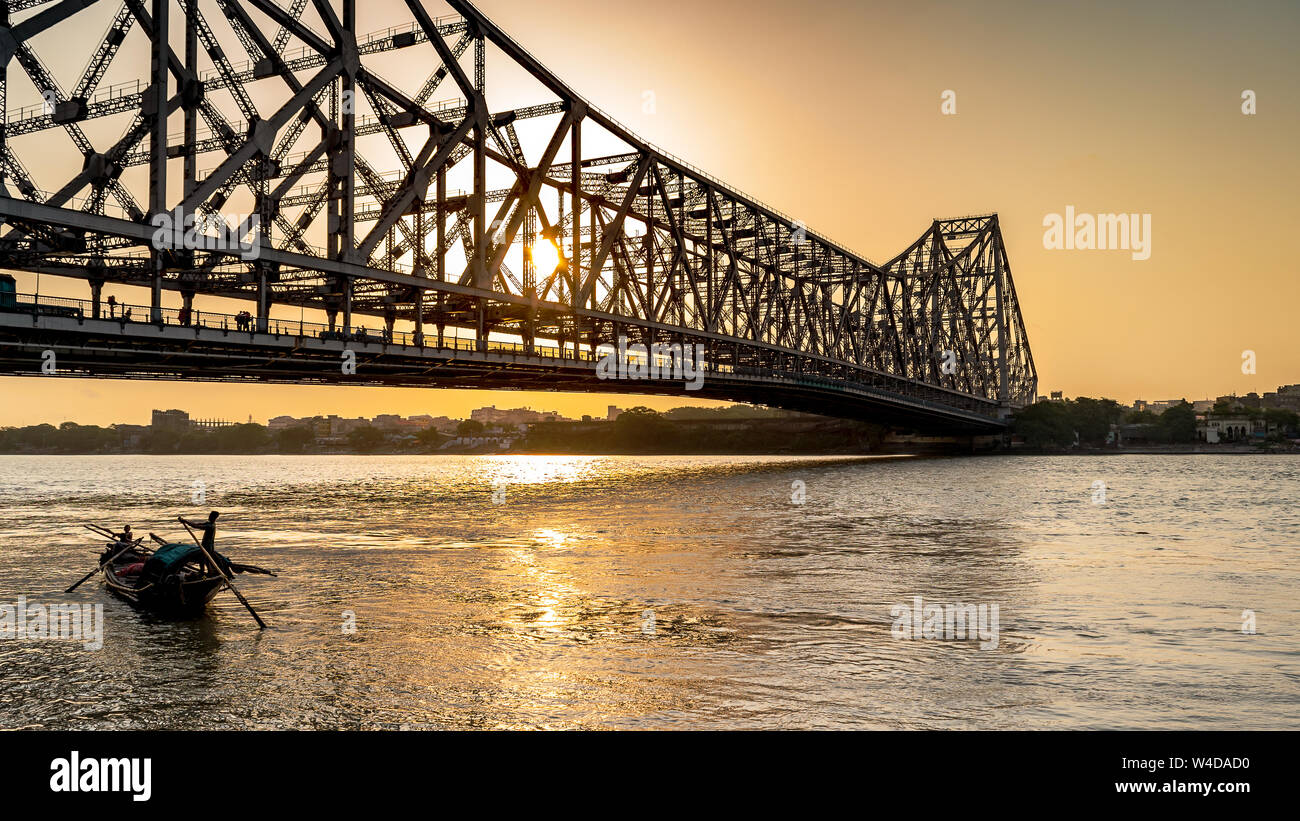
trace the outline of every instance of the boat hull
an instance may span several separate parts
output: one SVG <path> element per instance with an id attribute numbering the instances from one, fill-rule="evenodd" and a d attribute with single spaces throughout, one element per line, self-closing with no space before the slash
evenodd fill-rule
<path id="1" fill-rule="evenodd" d="M 194 617 L 204 613 L 207 605 L 217 594 L 225 583 L 223 577 L 212 575 L 186 580 L 174 577 L 155 583 L 141 585 L 139 578 L 121 575 L 120 568 L 105 566 L 104 575 L 105 584 L 109 591 L 138 607 L 162 615 L 181 617 Z"/>

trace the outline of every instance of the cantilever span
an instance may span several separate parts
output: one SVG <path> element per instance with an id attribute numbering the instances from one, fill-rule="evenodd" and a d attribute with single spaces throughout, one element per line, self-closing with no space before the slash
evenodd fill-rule
<path id="1" fill-rule="evenodd" d="M 643 140 L 572 90 L 467 1 L 406 2 L 408 15 L 361 34 L 355 0 L 38 0 L 0 4 L 0 84 L 8 122 L 0 137 L 0 268 L 85 280 L 84 301 L 0 295 L 0 373 L 41 373 L 43 351 L 55 351 L 60 375 L 677 393 L 681 382 L 596 380 L 596 350 L 609 341 L 703 346 L 707 371 L 702 396 L 953 430 L 995 430 L 1010 409 L 1033 400 L 1037 378 L 996 214 L 936 221 L 903 253 L 883 265 L 871 261 Z M 66 43 L 72 15 L 106 27 L 83 71 L 63 78 L 40 55 Z M 127 322 L 103 298 L 113 283 L 149 289 Z M 214 298 L 243 300 L 252 318 L 247 326 L 214 310 Z M 147 76 L 103 86 L 110 67 L 153 63 Z M 340 353 L 357 355 L 356 373 L 340 372 Z"/>

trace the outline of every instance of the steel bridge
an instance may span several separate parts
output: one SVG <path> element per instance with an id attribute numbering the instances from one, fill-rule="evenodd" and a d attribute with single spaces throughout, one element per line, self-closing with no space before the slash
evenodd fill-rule
<path id="1" fill-rule="evenodd" d="M 466 0 L 405 0 L 404 20 L 382 19 L 361 34 L 356 0 L 0 0 L 0 93 L 6 114 L 0 141 L 0 269 L 85 281 L 85 300 L 0 292 L 0 374 L 650 393 L 733 400 L 946 431 L 997 431 L 1011 409 L 1034 400 L 1037 378 L 996 214 L 934 221 L 910 247 L 885 264 L 875 263 L 640 138 L 572 90 Z M 698 393 L 684 394 L 681 380 L 598 380 L 599 346 L 624 338 L 636 345 L 703 345 L 705 380 Z M 113 284 L 149 290 L 138 306 L 105 301 Z M 212 312 L 215 298 L 243 300 L 247 317 Z M 68 52 L 90 55 L 79 75 L 63 71 Z"/>

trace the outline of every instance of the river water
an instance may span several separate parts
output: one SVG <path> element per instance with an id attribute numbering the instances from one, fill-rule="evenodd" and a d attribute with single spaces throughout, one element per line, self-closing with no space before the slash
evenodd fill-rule
<path id="1" fill-rule="evenodd" d="M 103 603 L 104 646 L 96 651 L 74 641 L 0 639 L 0 726 L 7 729 L 758 728 L 1300 728 L 1300 459 L 1283 456 L 1139 456 L 1096 457 L 871 458 L 695 457 L 0 457 L 0 604 Z M 223 511 L 217 546 L 231 558 L 277 570 L 279 578 L 240 576 L 239 586 L 272 626 L 261 634 L 231 594 L 219 596 L 202 620 L 159 621 L 110 596 L 96 579 L 68 596 L 61 591 L 92 568 L 100 543 L 78 525 L 88 520 L 186 539 L 174 516 L 202 517 L 210 507 Z M 919 595 L 923 605 L 984 605 L 989 640 L 945 634 L 908 638 L 900 623 Z"/>

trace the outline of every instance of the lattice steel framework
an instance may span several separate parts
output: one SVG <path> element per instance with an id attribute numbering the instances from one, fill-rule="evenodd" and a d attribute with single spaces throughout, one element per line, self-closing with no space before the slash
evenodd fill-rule
<path id="1" fill-rule="evenodd" d="M 411 327 L 418 339 L 461 328 L 485 349 L 494 337 L 577 352 L 624 335 L 635 341 L 703 343 L 711 366 L 730 370 L 814 374 L 950 402 L 991 416 L 1034 399 L 1037 377 L 996 215 L 936 221 L 910 248 L 886 264 L 875 264 L 653 146 L 584 100 L 465 0 L 447 0 L 436 17 L 421 0 L 405 0 L 410 17 L 371 35 L 358 35 L 356 0 L 23 0 L 0 3 L 0 99 L 21 73 L 43 99 L 30 107 L 9 109 L 0 139 L 1 268 L 86 278 L 97 303 L 105 282 L 147 286 L 160 313 L 164 292 L 249 299 L 261 328 L 277 304 L 321 309 L 347 334 L 362 314 Z M 150 219 L 179 208 L 243 235 L 255 214 L 261 225 L 255 261 L 222 251 L 158 249 Z M 38 54 L 95 7 L 108 26 L 76 81 L 64 86 Z M 487 89 L 487 57 L 503 60 L 540 98 L 528 105 L 492 109 Z M 134 48 L 148 76 L 101 88 L 101 79 Z M 58 139 L 70 139 L 79 160 L 52 168 L 36 160 Z M 95 145 L 88 129 L 120 118 L 120 137 Z M 247 216 L 238 228 L 225 222 L 235 202 L 246 202 Z"/>

